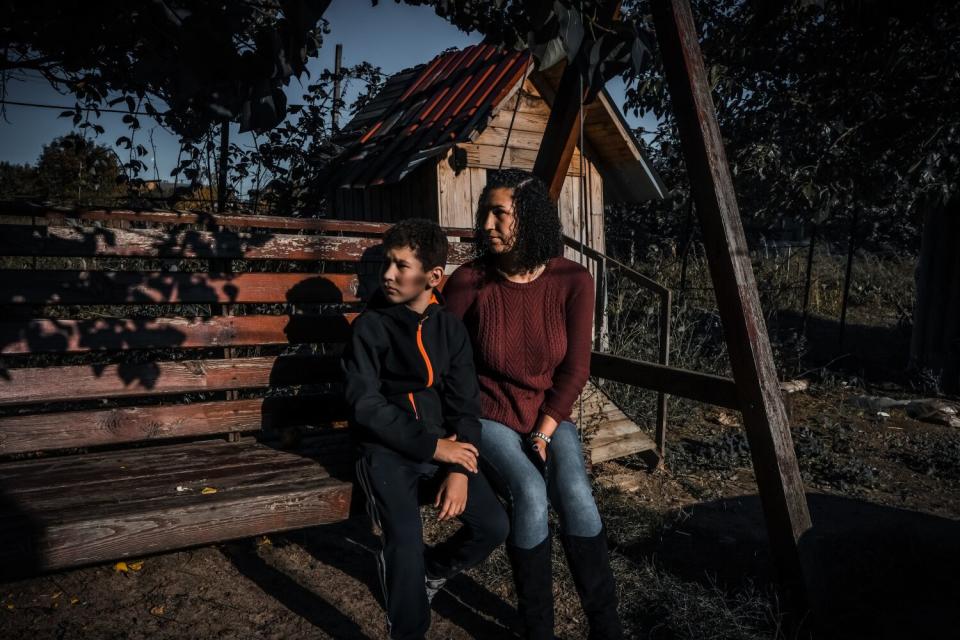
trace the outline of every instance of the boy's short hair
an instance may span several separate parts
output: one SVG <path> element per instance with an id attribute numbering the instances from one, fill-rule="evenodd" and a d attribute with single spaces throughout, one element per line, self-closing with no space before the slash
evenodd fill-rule
<path id="1" fill-rule="evenodd" d="M 418 218 L 410 218 L 394 224 L 385 234 L 382 243 L 384 252 L 392 248 L 405 247 L 410 247 L 421 262 L 425 271 L 438 267 L 445 267 L 449 244 L 445 233 L 437 223 L 426 219 Z"/>

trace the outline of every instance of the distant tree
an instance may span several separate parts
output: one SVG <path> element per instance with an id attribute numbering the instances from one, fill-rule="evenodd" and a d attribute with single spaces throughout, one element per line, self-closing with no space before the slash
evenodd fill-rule
<path id="1" fill-rule="evenodd" d="M 318 82 L 307 86 L 302 98 L 303 105 L 290 106 L 290 118 L 267 134 L 255 150 L 244 151 L 237 149 L 237 159 L 233 165 L 238 178 L 249 178 L 252 171 L 262 171 L 255 181 L 255 191 L 251 195 L 259 204 L 280 212 L 296 212 L 300 215 L 323 215 L 326 211 L 326 194 L 323 176 L 331 159 L 342 151 L 332 126 L 332 113 L 335 108 L 342 114 L 357 111 L 383 87 L 385 76 L 380 68 L 366 62 L 342 68 L 340 80 L 344 89 L 352 83 L 359 83 L 359 94 L 351 105 L 335 104 L 332 91 L 333 73 L 328 71 L 322 74 Z"/>
<path id="2" fill-rule="evenodd" d="M 34 171 L 36 194 L 40 199 L 59 204 L 108 204 L 126 192 L 117 185 L 121 170 L 115 153 L 109 148 L 92 142 L 74 133 L 56 139 L 44 146 Z"/>
<path id="3" fill-rule="evenodd" d="M 7 200 L 32 197 L 36 195 L 38 187 L 35 167 L 28 164 L 15 164 L 7 162 L 0 162 L 0 199 Z"/>
<path id="4" fill-rule="evenodd" d="M 307 60 L 316 54 L 322 40 L 322 16 L 330 0 L 260 0 L 256 2 L 224 2 L 217 0 L 104 0 L 96 2 L 38 2 L 34 0 L 10 0 L 4 3 L 4 26 L 0 31 L 0 46 L 5 52 L 0 79 L 5 90 L 6 82 L 27 71 L 39 73 L 53 85 L 76 97 L 75 123 L 79 124 L 86 108 L 96 109 L 107 104 L 124 104 L 130 110 L 155 114 L 159 121 L 187 139 L 198 140 L 209 127 L 225 119 L 240 123 L 242 130 L 267 131 L 286 117 L 286 103 L 282 88 L 292 77 L 304 74 Z M 169 110 L 153 104 L 159 98 Z"/>
<path id="5" fill-rule="evenodd" d="M 322 17 L 331 0 L 267 0 L 231 2 L 212 0 L 105 0 L 95 3 L 12 0 L 4 4 L 4 25 L 0 30 L 0 46 L 6 54 L 0 65 L 0 96 L 6 95 L 8 83 L 28 73 L 38 73 L 60 91 L 75 98 L 75 108 L 60 115 L 71 118 L 76 128 L 105 132 L 96 121 L 101 108 L 122 105 L 129 113 L 122 118 L 131 131 L 115 142 L 125 153 L 122 176 L 133 179 L 133 187 L 141 186 L 147 151 L 136 135 L 141 126 L 141 114 L 146 114 L 181 137 L 182 153 L 174 174 L 186 177 L 194 186 L 203 180 L 208 159 L 207 146 L 213 143 L 214 129 L 236 121 L 241 131 L 268 132 L 288 115 L 283 87 L 306 72 L 307 60 L 317 55 L 326 26 Z"/>
<path id="6" fill-rule="evenodd" d="M 692 0 L 719 120 L 744 217 L 759 226 L 784 217 L 831 221 L 845 238 L 853 212 L 859 212 L 863 224 L 859 234 L 868 241 L 916 250 L 921 213 L 957 197 L 960 162 L 960 112 L 952 106 L 960 99 L 960 81 L 952 65 L 942 64 L 960 54 L 960 5 L 945 0 L 916 3 L 889 3 L 876 0 L 811 2 L 804 0 L 769 2 L 741 0 Z M 626 109 L 654 113 L 661 121 L 654 144 L 659 167 L 677 193 L 680 207 L 686 197 L 686 180 L 673 113 L 657 54 L 655 63 L 637 78 L 627 94 Z M 646 0 L 625 3 L 625 11 L 643 23 L 649 20 Z"/>
<path id="7" fill-rule="evenodd" d="M 960 253 L 955 248 L 960 236 L 960 115 L 960 77 L 951 61 L 960 58 L 960 4 L 943 0 L 894 4 L 878 0 L 828 1 L 692 0 L 716 109 L 745 222 L 760 228 L 787 217 L 819 223 L 822 233 L 845 244 L 854 219 L 859 243 L 920 254 L 911 360 L 914 368 L 934 370 L 946 389 L 960 390 L 960 280 Z M 627 109 L 654 113 L 660 120 L 653 148 L 658 170 L 673 189 L 674 220 L 680 220 L 688 198 L 687 179 L 670 101 L 656 53 L 654 64 L 639 76 L 627 94 Z M 625 11 L 645 24 L 649 19 L 646 0 L 625 3 Z M 634 211 L 634 215 L 664 215 L 650 207 Z"/>

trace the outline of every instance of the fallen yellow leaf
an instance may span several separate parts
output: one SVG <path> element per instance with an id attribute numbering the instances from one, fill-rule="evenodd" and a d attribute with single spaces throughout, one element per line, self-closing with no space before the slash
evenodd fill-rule
<path id="1" fill-rule="evenodd" d="M 56 599 L 60 597 L 62 594 L 63 593 L 58 591 L 51 595 L 52 600 L 53 599 Z"/>
<path id="2" fill-rule="evenodd" d="M 164 605 L 159 605 L 151 608 L 150 611 L 151 615 L 159 616 L 163 615 L 165 609 Z"/>
<path id="3" fill-rule="evenodd" d="M 72 605 L 73 604 L 77 604 L 79 602 L 79 598 L 75 597 L 71 597 L 70 601 Z"/>
<path id="4" fill-rule="evenodd" d="M 133 562 L 129 564 L 129 568 L 134 571 L 140 571 L 143 567 L 144 562 L 142 561 L 136 561 L 138 562 Z"/>
<path id="5" fill-rule="evenodd" d="M 115 571 L 125 573 L 129 572 L 129 568 L 126 562 L 120 561 L 115 564 L 114 567 Z"/>
<path id="6" fill-rule="evenodd" d="M 204 487 L 201 492 L 201 494 L 207 495 L 208 494 L 213 494 L 217 492 L 217 489 L 212 487 Z"/>
<path id="7" fill-rule="evenodd" d="M 257 542 L 258 547 L 259 546 L 272 546 L 272 542 L 268 536 L 264 535 L 259 538 Z"/>

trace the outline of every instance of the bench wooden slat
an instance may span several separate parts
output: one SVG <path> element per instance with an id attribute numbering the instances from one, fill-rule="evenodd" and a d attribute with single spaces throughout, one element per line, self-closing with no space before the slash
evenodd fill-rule
<path id="1" fill-rule="evenodd" d="M 67 270 L 32 271 L 19 270 L 0 270 L 0 304 L 69 304 L 73 305 L 207 303 L 331 303 L 358 302 L 359 279 L 355 274 L 273 273 L 243 273 L 225 276 L 202 273 L 139 272 L 131 271 L 114 272 Z M 377 284 L 374 276 L 373 287 Z"/>
<path id="2" fill-rule="evenodd" d="M 89 320 L 29 319 L 18 321 L 0 321 L 0 354 L 57 353 L 163 348 L 187 348 L 342 342 L 348 337 L 350 324 L 358 313 L 345 313 L 340 315 L 315 316 L 299 315 L 281 315 L 219 316 L 211 318 L 101 318 Z"/>
<path id="3" fill-rule="evenodd" d="M 346 418 L 346 407 L 342 395 L 323 395 L 202 402 L 188 404 L 118 408 L 105 410 L 58 412 L 0 418 L 0 454 L 6 454 L 51 449 L 78 448 L 139 441 L 207 435 L 216 433 L 257 431 L 262 428 L 301 423 L 306 419 L 323 417 L 325 421 Z"/>
<path id="4" fill-rule="evenodd" d="M 292 451 L 277 450 L 273 443 L 262 443 L 250 436 L 241 437 L 238 442 L 229 442 L 224 439 L 197 441 L 179 444 L 161 443 L 151 447 L 98 452 L 81 455 L 53 456 L 44 458 L 0 463 L 0 479 L 5 497 L 20 501 L 45 492 L 56 492 L 71 495 L 86 488 L 100 488 L 113 483 L 126 487 L 136 487 L 143 483 L 170 483 L 175 478 L 187 478 L 218 470 L 230 470 L 276 462 L 280 453 L 293 460 L 315 460 L 334 468 L 348 458 L 355 445 L 352 434 L 347 427 L 321 430 L 318 435 L 312 435 Z"/>
<path id="5" fill-rule="evenodd" d="M 342 377 L 338 355 L 291 355 L 225 359 L 211 359 L 179 361 L 7 369 L 0 379 L 0 406 L 33 404 L 43 402 L 154 395 L 309 384 L 339 381 Z"/>
<path id="6" fill-rule="evenodd" d="M 30 491 L 32 487 L 65 486 L 90 482 L 107 475 L 124 482 L 155 474 L 175 473 L 179 470 L 189 471 L 198 468 L 247 463 L 270 454 L 271 449 L 267 447 L 247 451 L 251 436 L 243 436 L 237 444 L 219 438 L 173 444 L 166 442 L 140 448 L 127 448 L 76 455 L 58 455 L 0 462 L 0 481 L 4 488 L 4 494 Z"/>
<path id="7" fill-rule="evenodd" d="M 62 515 L 74 508 L 94 509 L 107 505 L 143 503 L 175 497 L 188 500 L 193 493 L 201 493 L 203 488 L 214 488 L 219 493 L 254 486 L 258 479 L 262 481 L 264 487 L 297 478 L 299 472 L 305 471 L 312 477 L 318 478 L 328 477 L 330 473 L 315 474 L 311 468 L 319 463 L 301 457 L 298 462 L 268 460 L 259 464 L 207 469 L 192 473 L 179 473 L 167 478 L 158 479 L 154 476 L 120 487 L 115 487 L 116 482 L 107 482 L 68 489 L 48 489 L 17 496 L 18 501 L 29 504 L 31 514 L 54 510 Z"/>
<path id="8" fill-rule="evenodd" d="M 27 207 L 22 205 L 15 208 L 0 207 L 0 223 L 10 217 L 31 217 L 37 222 L 45 224 L 61 224 L 69 220 L 79 220 L 95 222 L 127 222 L 174 225 L 186 224 L 244 228 L 258 228 L 365 234 L 382 234 L 390 227 L 390 223 L 302 218 L 279 216 L 240 214 L 219 214 L 198 212 L 109 210 L 63 210 Z M 449 236 L 471 238 L 475 231 L 470 228 L 451 228 L 445 228 Z"/>
<path id="9" fill-rule="evenodd" d="M 228 258 L 358 262 L 366 255 L 375 260 L 378 253 L 367 253 L 380 245 L 380 239 L 332 236 L 280 234 L 254 234 L 189 230 L 171 231 L 160 229 L 109 229 L 93 227 L 51 227 L 39 228 L 23 225 L 4 226 L 0 239 L 0 256 L 54 256 L 87 257 L 111 256 L 163 258 Z M 451 264 L 460 264 L 470 259 L 475 251 L 472 243 L 452 242 L 448 259 Z"/>
<path id="10" fill-rule="evenodd" d="M 57 512 L 62 516 L 79 505 L 84 509 L 98 509 L 104 506 L 126 504 L 133 508 L 133 503 L 138 503 L 138 508 L 147 509 L 150 503 L 173 497 L 189 500 L 195 494 L 200 494 L 204 488 L 214 488 L 218 494 L 258 487 L 268 492 L 271 486 L 298 480 L 305 476 L 319 480 L 330 475 L 327 467 L 322 462 L 303 456 L 277 450 L 274 455 L 256 463 L 224 467 L 220 466 L 195 470 L 191 473 L 182 471 L 164 476 L 153 475 L 129 484 L 106 480 L 95 484 L 75 486 L 68 489 L 49 488 L 15 496 L 19 502 L 29 504 L 31 513 Z M 328 459 L 336 451 L 335 443 L 331 443 L 329 452 L 325 452 Z M 346 458 L 346 448 L 340 447 L 341 457 Z M 319 464 L 324 466 L 320 473 L 314 468 Z"/>
<path id="11" fill-rule="evenodd" d="M 349 516 L 353 484 L 347 481 L 328 477 L 318 464 L 315 479 L 303 473 L 294 481 L 273 485 L 267 489 L 254 487 L 208 495 L 195 495 L 187 500 L 176 497 L 157 500 L 144 505 L 136 503 L 101 506 L 97 509 L 73 509 L 66 518 L 47 511 L 37 514 L 17 512 L 4 514 L 8 520 L 20 524 L 19 535 L 4 534 L 5 544 L 0 547 L 0 576 L 5 577 L 95 563 L 252 536 L 267 532 L 276 532 L 340 521 Z"/>
<path id="12" fill-rule="evenodd" d="M 89 305 L 120 304 L 172 304 L 235 303 L 292 304 L 355 303 L 360 301 L 361 279 L 355 274 L 271 273 L 243 273 L 227 275 L 159 272 L 55 270 L 39 271 L 17 270 L 0 270 L 0 304 Z M 378 278 L 374 273 L 366 282 L 365 295 L 371 295 L 378 285 Z"/>

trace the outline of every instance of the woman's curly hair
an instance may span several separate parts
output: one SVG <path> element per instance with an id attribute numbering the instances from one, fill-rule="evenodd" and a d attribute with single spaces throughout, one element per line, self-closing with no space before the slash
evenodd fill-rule
<path id="1" fill-rule="evenodd" d="M 517 264 L 522 270 L 529 271 L 545 263 L 551 258 L 561 255 L 563 250 L 562 229 L 557 207 L 549 198 L 547 186 L 541 179 L 526 171 L 515 169 L 488 172 L 487 182 L 480 196 L 475 217 L 475 227 L 479 256 L 482 262 L 488 263 L 493 255 L 483 230 L 483 222 L 486 213 L 485 206 L 489 192 L 494 189 L 509 188 L 513 190 L 514 214 L 516 218 L 515 241 L 510 253 L 516 253 Z"/>

